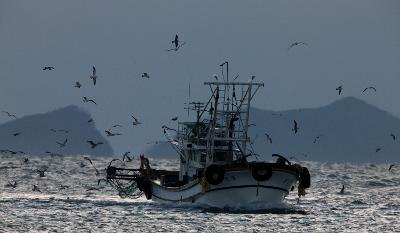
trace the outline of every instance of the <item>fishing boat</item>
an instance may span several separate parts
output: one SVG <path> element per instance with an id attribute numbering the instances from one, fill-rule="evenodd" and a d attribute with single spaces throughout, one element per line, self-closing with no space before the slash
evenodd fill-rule
<path id="1" fill-rule="evenodd" d="M 264 83 L 254 82 L 254 77 L 247 82 L 229 81 L 229 72 L 228 65 L 226 61 L 226 78 L 220 81 L 207 82 L 203 83 L 210 87 L 211 95 L 207 102 L 188 102 L 187 109 L 195 112 L 196 120 L 188 122 L 178 122 L 178 129 L 173 129 L 164 125 L 163 130 L 168 141 L 175 150 L 179 159 L 179 171 L 173 171 L 152 169 L 148 159 L 140 155 L 140 168 L 133 169 L 110 165 L 107 169 L 107 181 L 116 188 L 121 196 L 137 197 L 144 193 L 147 199 L 164 202 L 180 202 L 193 203 L 221 208 L 228 207 L 238 207 L 256 204 L 275 204 L 283 202 L 285 198 L 295 187 L 298 182 L 298 196 L 305 195 L 305 189 L 310 187 L 310 175 L 308 169 L 298 164 L 293 164 L 282 155 L 272 154 L 277 159 L 273 162 L 250 161 L 254 153 L 249 147 L 250 138 L 248 132 L 250 116 L 250 105 L 259 88 L 264 87 Z"/>

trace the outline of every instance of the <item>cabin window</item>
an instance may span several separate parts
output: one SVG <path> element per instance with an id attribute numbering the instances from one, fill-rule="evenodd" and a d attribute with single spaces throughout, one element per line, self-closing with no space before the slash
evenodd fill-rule
<path id="1" fill-rule="evenodd" d="M 225 161 L 226 159 L 226 152 L 216 152 L 215 155 L 215 159 L 213 160 L 218 161 Z"/>

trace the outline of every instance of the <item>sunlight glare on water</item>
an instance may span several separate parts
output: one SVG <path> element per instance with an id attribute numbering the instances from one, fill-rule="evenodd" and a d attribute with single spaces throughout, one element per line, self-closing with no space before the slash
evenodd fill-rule
<path id="1" fill-rule="evenodd" d="M 300 163 L 309 168 L 312 178 L 312 185 L 306 196 L 297 203 L 296 190 L 290 194 L 282 205 L 254 209 L 250 207 L 245 209 L 221 209 L 185 204 L 166 204 L 149 201 L 142 197 L 135 199 L 121 199 L 116 192 L 105 184 L 97 185 L 97 180 L 105 176 L 105 169 L 111 158 L 92 158 L 93 163 L 102 173 L 97 177 L 94 169 L 82 156 L 72 157 L 30 157 L 28 162 L 24 164 L 22 156 L 0 155 L 0 231 L 63 231 L 84 232 L 92 231 L 101 232 L 199 232 L 280 232 L 284 231 L 297 232 L 329 232 L 346 231 L 355 232 L 364 231 L 387 232 L 398 231 L 400 219 L 400 198 L 398 193 L 400 184 L 400 167 L 394 167 L 388 172 L 389 164 L 364 164 L 305 162 Z M 149 160 L 155 169 L 176 169 L 176 160 Z M 46 177 L 40 177 L 35 169 L 47 167 Z M 15 188 L 7 187 L 9 182 L 18 182 Z M 134 160 L 128 167 L 138 167 L 138 161 Z M 37 185 L 41 192 L 32 191 L 33 185 Z M 345 192 L 340 194 L 341 185 L 345 185 Z"/>

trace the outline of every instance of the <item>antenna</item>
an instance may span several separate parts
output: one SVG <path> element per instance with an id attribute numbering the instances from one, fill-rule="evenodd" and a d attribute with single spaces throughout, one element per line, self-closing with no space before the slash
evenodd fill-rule
<path id="1" fill-rule="evenodd" d="M 189 117 L 190 110 L 189 112 L 190 109 L 189 106 L 191 95 L 190 81 L 189 80 L 188 91 L 188 101 L 187 102 L 188 104 L 187 111 L 188 109 L 187 114 L 188 119 Z"/>

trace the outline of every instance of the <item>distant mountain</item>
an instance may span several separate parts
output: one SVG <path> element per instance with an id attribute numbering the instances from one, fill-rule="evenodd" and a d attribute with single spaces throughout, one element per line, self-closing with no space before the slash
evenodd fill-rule
<path id="1" fill-rule="evenodd" d="M 301 160 L 338 161 L 342 162 L 346 161 L 351 162 L 383 162 L 400 161 L 400 119 L 387 112 L 381 110 L 376 107 L 358 99 L 351 97 L 347 97 L 330 104 L 326 106 L 312 109 L 301 109 L 277 112 L 258 109 L 252 109 L 251 114 L 252 120 L 257 126 L 250 128 L 250 134 L 253 138 L 255 151 L 268 157 L 273 153 L 279 153 L 289 157 L 294 156 Z M 298 124 L 299 130 L 296 135 L 292 130 L 294 119 Z M 268 133 L 272 139 L 272 144 L 268 142 L 265 133 Z M 390 134 L 393 134 L 399 137 L 393 140 Z"/>
<path id="2" fill-rule="evenodd" d="M 393 162 L 400 161 L 400 119 L 361 100 L 351 97 L 346 97 L 323 107 L 283 111 L 271 111 L 251 108 L 250 121 L 257 126 L 250 126 L 249 131 L 254 151 L 261 156 L 261 160 L 270 160 L 273 153 L 281 154 L 294 159 L 307 160 L 349 162 Z M 175 154 L 168 145 L 159 144 L 149 150 L 149 156 L 160 157 L 166 155 Z M 292 130 L 294 119 L 298 124 L 299 129 L 296 135 Z M 265 133 L 271 137 L 273 143 L 269 142 Z M 395 141 L 390 134 L 395 134 Z"/>
<path id="3" fill-rule="evenodd" d="M 88 120 L 92 118 L 87 112 L 76 106 L 68 106 L 57 110 L 42 114 L 37 114 L 20 118 L 0 125 L 0 150 L 11 150 L 24 151 L 25 153 L 39 155 L 49 152 L 70 155 L 83 154 L 100 155 L 105 156 L 113 154 L 113 150 L 108 142 L 96 128 L 94 122 L 89 123 Z M 91 140 L 95 142 L 104 142 L 92 150 L 87 140 Z M 57 142 L 63 144 L 66 139 L 68 140 L 62 148 Z M 19 133 L 19 135 L 13 135 Z"/>

